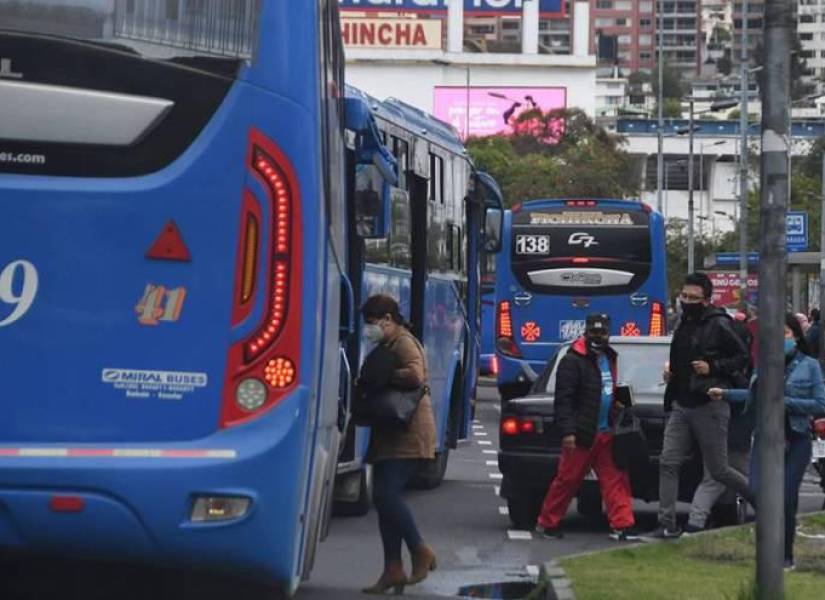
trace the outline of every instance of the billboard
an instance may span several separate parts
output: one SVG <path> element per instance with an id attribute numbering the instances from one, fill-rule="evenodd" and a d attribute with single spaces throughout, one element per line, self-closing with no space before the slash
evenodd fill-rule
<path id="1" fill-rule="evenodd" d="M 565 87 L 436 87 L 434 93 L 434 116 L 453 125 L 463 136 L 468 132 L 467 121 L 469 116 L 469 136 L 487 136 L 499 134 L 513 134 L 518 117 L 526 111 L 538 109 L 545 113 L 552 110 L 566 107 L 567 91 Z"/>
<path id="2" fill-rule="evenodd" d="M 431 14 L 446 14 L 449 0 L 339 0 L 341 8 L 347 10 L 372 11 L 400 11 L 421 12 Z M 527 0 L 464 0 L 464 13 L 479 16 L 493 16 L 502 15 L 507 16 L 520 15 Z M 564 3 L 560 0 L 539 0 L 539 13 L 543 16 L 562 16 L 564 12 Z"/>
<path id="3" fill-rule="evenodd" d="M 394 18 L 386 19 L 364 18 L 354 18 L 342 15 L 341 22 L 343 45 L 348 48 L 435 49 L 442 49 L 442 21 L 437 19 L 406 19 Z"/>
<path id="4" fill-rule="evenodd" d="M 720 307 L 735 306 L 739 304 L 741 292 L 740 287 L 740 278 L 738 272 L 728 271 L 710 271 L 706 273 L 710 278 L 713 285 L 713 293 L 712 300 L 713 304 Z M 757 299 L 758 281 L 758 276 L 754 273 L 748 274 L 746 301 L 751 304 L 756 304 Z"/>

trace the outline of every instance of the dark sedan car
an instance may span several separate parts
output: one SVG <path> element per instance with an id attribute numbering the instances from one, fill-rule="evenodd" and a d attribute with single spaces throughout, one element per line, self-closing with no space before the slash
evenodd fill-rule
<path id="1" fill-rule="evenodd" d="M 507 500 L 511 520 L 516 527 L 525 529 L 533 527 L 550 482 L 555 474 L 560 456 L 561 436 L 555 425 L 553 400 L 558 360 L 570 349 L 565 344 L 549 362 L 527 396 L 509 401 L 503 408 L 500 427 L 499 468 L 503 476 L 500 495 Z M 662 446 L 665 418 L 663 404 L 664 386 L 662 372 L 668 357 L 670 337 L 613 337 L 611 343 L 618 353 L 618 380 L 633 387 L 635 413 L 640 419 L 648 444 L 650 455 L 649 465 L 630 470 L 633 497 L 649 502 L 658 499 L 658 460 Z M 591 471 L 581 486 L 577 499 L 578 513 L 598 518 L 602 513 L 602 501 L 595 474 Z M 680 500 L 689 502 L 702 477 L 701 462 L 697 453 L 682 468 L 680 488 Z M 734 502 L 734 498 L 727 494 L 714 510 L 714 523 L 741 522 L 744 518 L 744 506 Z"/>

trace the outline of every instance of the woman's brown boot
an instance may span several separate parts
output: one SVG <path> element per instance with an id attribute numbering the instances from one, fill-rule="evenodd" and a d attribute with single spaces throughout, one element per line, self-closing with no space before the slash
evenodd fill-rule
<path id="1" fill-rule="evenodd" d="M 412 571 L 408 581 L 409 586 L 425 580 L 431 571 L 435 571 L 437 567 L 437 562 L 435 553 L 430 547 L 422 543 L 412 552 Z"/>
<path id="2" fill-rule="evenodd" d="M 376 583 L 371 586 L 360 590 L 365 594 L 384 594 L 391 588 L 393 588 L 395 595 L 403 594 L 404 588 L 409 582 L 403 569 L 403 565 L 401 561 L 392 561 L 385 566 L 385 569 Z"/>

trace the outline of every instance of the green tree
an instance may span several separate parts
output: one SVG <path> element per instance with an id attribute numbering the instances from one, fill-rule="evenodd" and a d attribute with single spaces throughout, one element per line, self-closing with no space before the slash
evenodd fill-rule
<path id="1" fill-rule="evenodd" d="M 562 197 L 629 197 L 639 194 L 641 164 L 623 149 L 624 139 L 610 134 L 596 124 L 579 109 L 551 111 L 543 114 L 539 111 L 522 114 L 515 125 L 513 134 L 470 139 L 466 145 L 477 166 L 493 174 L 501 186 L 508 205 L 530 199 Z"/>
<path id="2" fill-rule="evenodd" d="M 673 218 L 666 222 L 666 245 L 669 297 L 674 298 L 678 293 L 685 275 L 687 274 L 688 260 L 688 224 L 685 219 Z M 694 246 L 695 268 L 703 270 L 706 257 L 711 257 L 715 252 L 723 250 L 732 243 L 735 233 L 717 233 L 715 237 L 707 228 L 701 228 L 701 235 L 698 219 L 694 231 Z"/>
<path id="3" fill-rule="evenodd" d="M 681 71 L 671 66 L 669 62 L 665 60 L 663 71 L 663 98 L 681 98 L 685 95 L 686 87 L 682 77 Z M 651 80 L 654 93 L 658 98 L 658 65 L 653 71 Z"/>
<path id="4" fill-rule="evenodd" d="M 682 105 L 680 99 L 676 98 L 665 98 L 663 109 L 663 118 L 682 118 Z"/>
<path id="5" fill-rule="evenodd" d="M 718 72 L 726 76 L 731 74 L 733 66 L 730 57 L 725 55 L 716 60 L 716 65 Z"/>

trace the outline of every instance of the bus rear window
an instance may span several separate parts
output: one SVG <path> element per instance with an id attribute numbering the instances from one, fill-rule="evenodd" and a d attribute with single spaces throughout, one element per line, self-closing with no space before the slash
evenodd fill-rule
<path id="1" fill-rule="evenodd" d="M 252 59 L 257 34 L 261 0 L 61 0 L 16 0 L 12 2 L 0 2 L 0 21 L 3 29 L 20 32 L 67 37 L 89 42 L 122 47 L 148 58 L 161 60 L 174 58 L 213 57 Z"/>
<path id="2" fill-rule="evenodd" d="M 514 275 L 523 287 L 539 293 L 565 295 L 601 295 L 629 293 L 639 288 L 650 276 L 652 255 L 649 214 L 641 210 L 559 207 L 548 209 L 515 213 L 513 217 L 511 256 Z"/>

